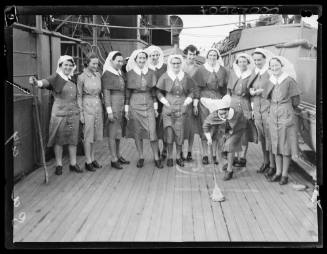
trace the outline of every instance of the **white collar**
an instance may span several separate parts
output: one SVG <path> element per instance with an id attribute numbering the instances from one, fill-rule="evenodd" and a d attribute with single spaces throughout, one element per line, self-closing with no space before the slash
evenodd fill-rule
<path id="1" fill-rule="evenodd" d="M 244 79 L 251 75 L 252 73 L 251 69 L 248 68 L 246 71 L 241 73 L 240 69 L 237 67 L 233 69 L 235 70 L 234 71 L 237 77 L 241 79 Z"/>
<path id="2" fill-rule="evenodd" d="M 153 63 L 148 63 L 148 68 L 149 68 L 154 71 L 157 69 L 155 68 L 159 69 L 163 66 L 163 62 L 158 61 L 158 64 L 156 65 L 151 64 Z"/>
<path id="3" fill-rule="evenodd" d="M 143 67 L 143 69 L 140 69 L 136 64 L 133 68 L 134 71 L 139 75 L 141 75 L 143 72 L 143 75 L 146 75 L 148 71 L 148 67 L 146 66 Z"/>
<path id="4" fill-rule="evenodd" d="M 264 67 L 260 69 L 256 67 L 255 68 L 255 74 L 259 74 L 258 73 L 261 75 L 263 75 L 268 69 L 268 67 L 264 66 Z"/>
<path id="5" fill-rule="evenodd" d="M 117 70 L 113 68 L 113 67 L 109 65 L 110 66 L 107 66 L 106 70 L 118 76 L 121 76 L 122 75 L 121 70 Z"/>
<path id="6" fill-rule="evenodd" d="M 177 77 L 180 82 L 182 80 L 184 76 L 184 72 L 182 71 L 180 71 L 177 75 L 170 70 L 167 70 L 167 74 L 174 82 Z"/>
<path id="7" fill-rule="evenodd" d="M 271 75 L 269 79 L 274 85 L 279 84 L 281 84 L 289 75 L 285 72 L 284 72 L 277 78 L 273 75 Z"/>
<path id="8" fill-rule="evenodd" d="M 214 67 L 210 66 L 207 62 L 205 64 L 204 62 L 204 67 L 210 72 L 218 72 L 220 68 L 220 63 L 219 65 L 218 61 Z"/>

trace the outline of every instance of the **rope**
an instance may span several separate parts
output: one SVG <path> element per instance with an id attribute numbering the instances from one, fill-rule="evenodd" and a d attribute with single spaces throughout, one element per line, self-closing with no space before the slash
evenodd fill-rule
<path id="1" fill-rule="evenodd" d="M 13 83 L 7 80 L 5 80 L 5 84 L 10 85 L 16 88 L 24 93 L 33 97 L 35 95 L 31 94 L 31 91 L 30 90 L 25 88 L 20 85 Z"/>

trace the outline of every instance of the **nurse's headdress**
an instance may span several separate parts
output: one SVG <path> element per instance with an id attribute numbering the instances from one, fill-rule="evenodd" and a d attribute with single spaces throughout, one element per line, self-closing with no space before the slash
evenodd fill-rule
<path id="1" fill-rule="evenodd" d="M 182 65 L 184 60 L 182 55 L 178 54 L 172 54 L 174 55 L 169 55 L 167 61 L 167 73 L 174 81 L 176 78 L 176 77 L 180 80 L 184 77 L 184 73 L 182 69 Z M 172 59 L 173 59 L 176 58 L 180 59 L 181 62 L 180 67 L 180 72 L 176 75 L 173 71 L 173 65 L 171 63 Z"/>
<path id="2" fill-rule="evenodd" d="M 147 52 L 143 49 L 136 49 L 138 50 L 134 50 L 129 58 L 126 66 L 126 70 L 127 72 L 135 68 L 138 68 L 136 61 L 136 57 L 141 53 L 145 53 L 146 56 L 148 56 Z M 148 69 L 148 65 L 147 60 L 144 67 L 144 69 Z"/>
<path id="3" fill-rule="evenodd" d="M 59 60 L 58 58 L 56 73 L 58 73 L 62 78 L 66 80 L 70 79 L 73 75 L 76 68 L 76 65 L 74 61 L 73 57 L 72 57 L 68 55 L 62 55 L 64 56 L 60 56 Z M 60 65 L 66 61 L 68 61 L 66 60 L 72 61 L 73 65 L 73 67 L 71 71 L 68 75 L 65 75 L 62 71 L 60 67 Z"/>
<path id="4" fill-rule="evenodd" d="M 152 65 L 151 60 L 152 59 L 148 58 L 148 67 L 153 70 L 156 68 L 160 69 L 162 66 L 164 62 L 164 54 L 161 48 L 157 46 L 153 45 L 152 45 L 145 49 L 149 57 L 153 52 L 157 51 L 159 54 L 158 64 L 156 66 Z"/>
<path id="5" fill-rule="evenodd" d="M 120 54 L 122 53 L 118 51 L 111 51 L 108 55 L 104 64 L 103 69 L 103 74 L 105 71 L 109 71 L 116 74 L 117 73 L 121 74 L 120 70 L 118 71 L 114 69 L 112 64 L 113 58 L 117 53 L 121 53 Z"/>
<path id="6" fill-rule="evenodd" d="M 252 58 L 249 54 L 245 53 L 241 53 L 237 55 L 236 56 L 236 57 L 233 64 L 233 69 L 236 75 L 239 77 L 242 75 L 244 77 L 249 76 L 252 72 L 255 66 L 254 62 Z M 245 58 L 247 61 L 248 62 L 247 71 L 246 71 L 243 73 L 241 73 L 241 71 L 238 65 L 238 60 L 241 58 Z"/>
<path id="7" fill-rule="evenodd" d="M 270 65 L 271 60 L 276 59 L 280 60 L 279 61 L 282 65 L 282 71 L 286 74 L 291 77 L 295 80 L 296 80 L 296 73 L 294 65 L 287 59 L 285 57 L 281 56 L 274 55 L 271 59 L 270 58 L 269 65 Z"/>
<path id="8" fill-rule="evenodd" d="M 223 61 L 220 53 L 219 50 L 218 50 L 215 48 L 210 48 L 206 53 L 206 59 L 208 59 L 208 56 L 211 51 L 213 51 L 217 53 L 218 57 L 218 58 L 217 62 L 222 66 L 224 66 L 224 62 Z"/>

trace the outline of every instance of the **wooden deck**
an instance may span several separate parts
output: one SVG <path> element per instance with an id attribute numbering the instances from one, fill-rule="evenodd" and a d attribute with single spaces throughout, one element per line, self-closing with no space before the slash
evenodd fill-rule
<path id="1" fill-rule="evenodd" d="M 255 172 L 261 164 L 261 153 L 258 145 L 249 145 L 247 168 L 235 170 L 234 177 L 231 181 L 222 181 L 223 173 L 217 171 L 218 183 L 226 198 L 226 202 L 212 202 L 209 196 L 213 187 L 213 178 L 210 165 L 203 168 L 197 138 L 194 149 L 195 162 L 181 169 L 176 167 L 159 170 L 154 167 L 149 142 L 145 143 L 145 167 L 141 169 L 136 168 L 137 154 L 133 140 L 123 140 L 123 156 L 131 160 L 131 164 L 122 170 L 112 170 L 106 141 L 97 145 L 97 158 L 104 167 L 94 172 L 86 172 L 82 174 L 70 173 L 65 165 L 63 176 L 54 175 L 54 160 L 49 165 L 49 185 L 43 184 L 43 168 L 38 169 L 23 179 L 14 186 L 14 197 L 18 196 L 21 203 L 14 211 L 15 218 L 22 212 L 26 214 L 25 222 L 14 222 L 14 242 L 69 242 L 92 241 L 168 241 L 172 242 L 189 241 L 200 241 L 303 242 L 318 242 L 317 212 L 310 200 L 313 186 L 293 169 L 290 173 L 290 183 L 284 186 L 267 182 L 264 176 Z M 300 183 L 308 185 L 307 191 L 298 191 L 291 187 L 295 183 Z M 78 161 L 81 167 L 84 163 L 84 158 L 79 156 Z M 64 163 L 68 166 L 67 157 Z"/>

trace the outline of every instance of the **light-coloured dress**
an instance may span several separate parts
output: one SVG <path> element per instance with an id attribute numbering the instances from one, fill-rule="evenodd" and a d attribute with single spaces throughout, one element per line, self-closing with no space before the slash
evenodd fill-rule
<path id="1" fill-rule="evenodd" d="M 274 85 L 270 82 L 270 87 L 267 91 L 267 98 L 269 98 L 271 102 L 270 105 L 269 117 L 268 119 L 271 138 L 272 149 L 272 153 L 274 154 L 290 156 L 297 156 L 298 154 L 297 121 L 295 112 L 294 107 L 296 107 L 299 102 L 299 97 L 301 93 L 297 85 L 295 80 L 290 77 L 288 77 L 279 84 Z"/>
<path id="2" fill-rule="evenodd" d="M 81 112 L 84 116 L 84 141 L 92 143 L 103 139 L 103 112 L 102 105 L 100 97 L 101 91 L 101 77 L 99 72 L 92 73 L 88 70 L 84 69 L 83 73 L 78 76 L 77 86 L 78 90 L 78 104 L 80 108 Z"/>

